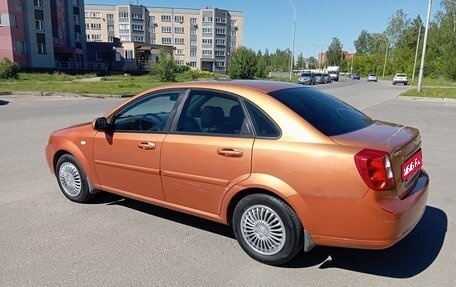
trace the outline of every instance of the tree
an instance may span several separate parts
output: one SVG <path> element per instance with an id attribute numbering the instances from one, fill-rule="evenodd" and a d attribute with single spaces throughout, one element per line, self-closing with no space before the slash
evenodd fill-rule
<path id="1" fill-rule="evenodd" d="M 269 69 L 268 62 L 267 64 L 268 58 L 267 59 L 266 55 L 262 55 L 261 49 L 257 54 L 257 68 L 255 73 L 255 77 L 260 78 L 266 78 L 268 77 Z"/>
<path id="2" fill-rule="evenodd" d="M 238 47 L 232 54 L 230 59 L 229 72 L 229 76 L 233 79 L 253 79 L 257 71 L 257 67 L 258 61 L 257 56 L 254 51 L 245 47 Z"/>
<path id="3" fill-rule="evenodd" d="M 389 24 L 386 30 L 386 34 L 389 40 L 391 45 L 396 48 L 397 48 L 401 38 L 403 37 L 405 31 L 409 25 L 411 20 L 407 18 L 407 14 L 401 9 L 396 11 L 394 15 L 390 18 Z"/>
<path id="4" fill-rule="evenodd" d="M 327 55 L 327 63 L 325 64 L 332 66 L 338 66 L 341 62 L 342 49 L 342 45 L 340 41 L 337 37 L 332 38 L 332 42 L 328 48 Z"/>
<path id="5" fill-rule="evenodd" d="M 18 64 L 16 62 L 12 62 L 10 59 L 5 57 L 0 62 L 0 79 L 17 79 L 19 75 L 20 68 Z"/>
<path id="6" fill-rule="evenodd" d="M 167 82 L 171 82 L 175 81 L 176 76 L 177 66 L 174 60 L 174 58 L 172 54 L 168 54 L 164 49 L 160 49 L 157 62 L 156 63 L 152 63 L 150 67 L 151 74 L 155 75 L 159 75 L 158 76 L 161 81 Z"/>
<path id="7" fill-rule="evenodd" d="M 357 40 L 354 41 L 354 46 L 356 50 L 356 54 L 368 54 L 372 53 L 372 48 L 371 48 L 373 44 L 372 37 L 366 30 L 362 30 Z"/>
<path id="8" fill-rule="evenodd" d="M 296 62 L 296 68 L 299 69 L 304 69 L 306 66 L 305 60 L 303 55 L 302 52 L 298 55 Z"/>
<path id="9" fill-rule="evenodd" d="M 307 59 L 308 66 L 306 67 L 309 69 L 316 69 L 318 66 L 318 60 L 314 57 L 312 56 Z"/>

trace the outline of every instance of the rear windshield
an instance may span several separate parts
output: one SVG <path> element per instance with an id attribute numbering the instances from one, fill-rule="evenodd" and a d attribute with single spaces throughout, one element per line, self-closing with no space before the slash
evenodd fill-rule
<path id="1" fill-rule="evenodd" d="M 310 73 L 303 73 L 302 72 L 301 77 L 311 77 L 312 74 Z"/>
<path id="2" fill-rule="evenodd" d="M 333 136 L 347 133 L 362 129 L 372 124 L 373 120 L 353 107 L 334 97 L 319 90 L 307 88 L 292 88 L 288 89 L 275 91 L 270 93 L 270 95 L 288 107 L 303 118 L 321 132 L 327 136 Z"/>

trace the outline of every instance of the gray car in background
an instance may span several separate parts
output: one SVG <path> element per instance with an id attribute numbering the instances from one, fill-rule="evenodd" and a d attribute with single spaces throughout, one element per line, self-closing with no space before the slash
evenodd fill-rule
<path id="1" fill-rule="evenodd" d="M 310 72 L 304 72 L 299 76 L 298 80 L 298 84 L 309 85 L 315 85 L 316 83 L 316 79 L 315 74 L 309 71 Z"/>

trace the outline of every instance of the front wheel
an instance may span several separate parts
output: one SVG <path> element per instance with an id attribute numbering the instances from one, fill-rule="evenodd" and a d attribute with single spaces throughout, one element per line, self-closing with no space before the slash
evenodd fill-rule
<path id="1" fill-rule="evenodd" d="M 235 208 L 233 216 L 233 231 L 240 245 L 247 254 L 254 259 L 261 262 L 272 265 L 280 265 L 289 261 L 294 258 L 301 248 L 303 244 L 303 228 L 298 217 L 291 207 L 281 200 L 273 196 L 262 194 L 253 194 L 245 197 L 239 202 Z"/>
<path id="2" fill-rule="evenodd" d="M 61 190 L 66 197 L 72 201 L 81 203 L 90 200 L 92 196 L 89 191 L 89 187 L 87 181 L 86 176 L 83 170 L 79 165 L 73 156 L 66 154 L 60 157 L 57 162 L 56 167 L 56 174 L 58 183 Z"/>

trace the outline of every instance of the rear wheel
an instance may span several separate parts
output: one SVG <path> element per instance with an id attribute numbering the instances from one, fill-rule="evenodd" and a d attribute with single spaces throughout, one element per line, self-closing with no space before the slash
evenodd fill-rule
<path id="1" fill-rule="evenodd" d="M 233 228 L 236 238 L 243 249 L 249 256 L 258 261 L 272 265 L 280 265 L 289 261 L 294 258 L 301 248 L 303 243 L 303 229 L 300 220 L 294 211 L 283 201 L 273 196 L 262 194 L 253 194 L 245 197 L 238 203 L 234 211 L 233 218 Z"/>
<path id="2" fill-rule="evenodd" d="M 92 194 L 89 193 L 89 187 L 87 181 L 86 176 L 83 170 L 79 165 L 73 156 L 66 154 L 60 157 L 57 162 L 56 167 L 56 174 L 58 183 L 61 190 L 66 197 L 72 201 L 81 203 L 89 200 L 92 198 Z"/>

